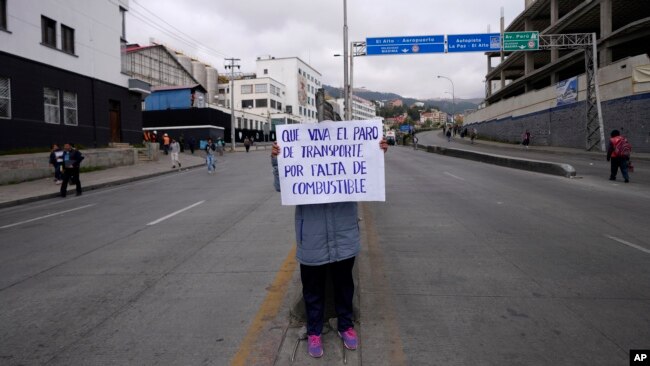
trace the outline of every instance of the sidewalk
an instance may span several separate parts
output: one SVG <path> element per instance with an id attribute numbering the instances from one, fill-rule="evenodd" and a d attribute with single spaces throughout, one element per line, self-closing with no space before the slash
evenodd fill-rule
<path id="1" fill-rule="evenodd" d="M 169 156 L 162 154 L 158 161 L 150 161 L 138 162 L 133 165 L 117 167 L 80 174 L 83 192 L 114 185 L 122 184 L 155 176 L 177 172 L 179 169 L 171 169 L 171 162 Z M 60 185 L 54 184 L 53 177 L 20 183 L 0 186 L 0 208 L 9 207 L 59 196 Z M 194 154 L 184 153 L 180 155 L 183 170 L 205 166 L 205 160 L 204 155 L 201 151 Z M 69 185 L 68 190 L 71 195 L 75 188 L 75 185 Z"/>
<path id="2" fill-rule="evenodd" d="M 505 143 L 485 140 L 480 139 L 480 135 L 473 145 L 469 137 L 462 138 L 458 135 L 452 138 L 452 143 L 459 144 L 464 148 L 470 148 L 474 150 L 480 150 L 483 148 L 495 150 L 498 149 L 501 154 L 507 154 L 521 152 L 523 153 L 534 152 L 552 155 L 565 155 L 591 157 L 602 159 L 606 154 L 606 152 L 596 151 L 587 151 L 583 149 L 551 146 L 542 146 L 530 145 L 528 150 L 524 149 L 520 144 Z M 435 135 L 436 142 L 442 144 L 448 144 L 446 139 L 441 131 L 428 131 L 428 135 Z M 636 153 L 633 148 L 632 155 L 632 160 L 637 161 L 637 160 L 650 161 L 650 153 Z M 418 144 L 423 146 L 423 143 Z"/>

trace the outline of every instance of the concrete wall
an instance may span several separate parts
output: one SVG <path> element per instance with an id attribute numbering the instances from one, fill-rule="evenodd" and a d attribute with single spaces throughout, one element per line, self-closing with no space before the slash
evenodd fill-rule
<path id="1" fill-rule="evenodd" d="M 476 127 L 481 135 L 497 140 L 515 143 L 521 141 L 521 135 L 526 130 L 532 133 L 532 145 L 558 146 L 585 149 L 585 122 L 586 107 L 585 102 L 585 78 L 583 74 L 579 77 L 578 90 L 578 102 L 558 107 L 556 101 L 555 86 L 538 90 L 516 97 L 507 99 L 466 116 L 464 125 Z M 642 55 L 623 60 L 599 70 L 599 82 L 605 137 L 607 138 L 612 129 L 619 129 L 632 143 L 635 152 L 650 152 L 650 95 L 643 85 L 632 81 L 632 72 L 636 66 L 650 63 L 648 55 Z"/>
<path id="2" fill-rule="evenodd" d="M 31 154 L 0 156 L 0 184 L 5 184 L 31 180 L 50 177 L 53 179 L 53 169 L 49 164 L 49 153 L 39 153 L 37 154 Z M 104 168 L 136 164 L 137 160 L 138 162 L 136 149 L 90 149 L 81 151 L 85 158 L 81 164 L 81 168 L 96 167 Z"/>

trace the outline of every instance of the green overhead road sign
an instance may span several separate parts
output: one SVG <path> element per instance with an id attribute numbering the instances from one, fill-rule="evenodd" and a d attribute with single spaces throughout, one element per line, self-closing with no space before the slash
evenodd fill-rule
<path id="1" fill-rule="evenodd" d="M 539 31 L 528 31 L 526 32 L 508 32 L 504 33 L 503 40 L 503 51 L 531 51 L 539 49 Z"/>

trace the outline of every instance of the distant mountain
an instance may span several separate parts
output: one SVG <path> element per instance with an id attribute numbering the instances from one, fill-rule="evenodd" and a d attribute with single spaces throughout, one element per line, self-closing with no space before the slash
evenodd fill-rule
<path id="1" fill-rule="evenodd" d="M 417 102 L 421 102 L 425 104 L 425 108 L 429 108 L 433 107 L 450 114 L 454 111 L 457 113 L 466 111 L 467 110 L 475 110 L 479 104 L 484 100 L 480 98 L 466 99 L 456 99 L 455 106 L 451 99 L 428 99 L 422 100 L 400 96 L 399 94 L 387 92 L 380 92 L 363 89 L 355 89 L 354 94 L 371 101 L 388 101 L 396 99 L 401 99 L 405 105 L 410 106 Z M 341 88 L 324 85 L 323 84 L 326 94 L 336 98 L 342 97 L 342 92 Z"/>

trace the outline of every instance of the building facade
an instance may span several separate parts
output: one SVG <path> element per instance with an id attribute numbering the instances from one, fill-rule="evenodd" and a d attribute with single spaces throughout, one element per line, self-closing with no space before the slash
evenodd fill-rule
<path id="1" fill-rule="evenodd" d="M 269 57 L 265 58 L 258 58 L 256 65 L 256 74 L 258 78 L 265 78 L 269 77 L 283 84 L 285 88 L 283 97 L 285 102 L 284 109 L 285 113 L 301 123 L 317 123 L 316 92 L 322 87 L 321 74 L 312 67 L 297 57 L 282 58 Z"/>
<path id="2" fill-rule="evenodd" d="M 466 116 L 465 123 L 473 123 L 482 135 L 516 142 L 524 129 L 533 134 L 533 144 L 591 149 L 603 149 L 611 130 L 620 129 L 638 152 L 649 152 L 650 146 L 647 137 L 650 133 L 647 121 L 650 117 L 650 80 L 641 77 L 650 62 L 647 46 L 650 42 L 650 7 L 647 0 L 543 0 L 527 1 L 525 9 L 505 28 L 505 32 L 539 31 L 541 40 L 580 34 L 596 35 L 597 71 L 593 79 L 598 81 L 596 92 L 599 96 L 602 112 L 597 133 L 590 134 L 595 129 L 587 112 L 587 77 L 585 47 L 554 47 L 550 41 L 548 46 L 537 51 L 517 52 L 506 52 L 503 58 L 498 52 L 487 52 L 486 97 L 481 109 Z M 498 65 L 493 65 L 493 60 L 498 60 Z M 561 93 L 562 89 L 571 93 Z"/>
<path id="3" fill-rule="evenodd" d="M 209 104 L 217 104 L 217 98 L 218 72 L 214 67 L 184 54 L 180 51 L 171 49 L 164 45 L 155 43 L 147 46 L 141 46 L 137 44 L 127 45 L 124 69 L 130 76 L 146 81 L 155 87 L 168 86 L 186 86 L 200 84 L 205 90 L 203 103 Z"/>
<path id="4" fill-rule="evenodd" d="M 132 79 L 122 72 L 122 52 L 126 44 L 125 14 L 128 9 L 128 0 L 91 2 L 82 0 L 52 0 L 32 1 L 0 0 L 1 12 L 5 16 L 0 23 L 0 111 L 0 150 L 48 146 L 53 143 L 73 142 L 85 147 L 104 146 L 112 142 L 142 142 L 142 125 L 141 104 L 142 96 L 148 93 L 149 85 L 139 80 Z"/>
<path id="5" fill-rule="evenodd" d="M 360 120 L 381 119 L 377 115 L 377 108 L 376 104 L 370 101 L 355 95 L 352 95 L 352 111 L 351 115 L 353 120 Z M 337 98 L 336 102 L 338 106 L 337 110 L 344 111 L 345 99 L 341 98 Z"/>
<path id="6" fill-rule="evenodd" d="M 420 119 L 419 123 L 422 124 L 426 123 L 427 120 L 431 120 L 432 123 L 437 124 L 441 124 L 446 123 L 449 118 L 448 117 L 447 113 L 436 110 L 433 110 L 429 112 L 420 112 Z"/>

